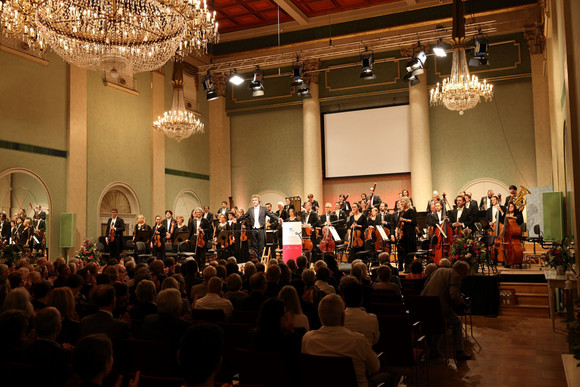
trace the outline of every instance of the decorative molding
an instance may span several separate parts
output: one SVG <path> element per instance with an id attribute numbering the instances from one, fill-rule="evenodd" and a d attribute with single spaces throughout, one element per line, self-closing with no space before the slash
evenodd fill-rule
<path id="1" fill-rule="evenodd" d="M 205 180 L 209 181 L 210 177 L 209 175 L 202 174 L 191 172 L 172 169 L 166 168 L 165 170 L 165 174 L 168 175 L 191 178 L 194 179 Z"/>
<path id="2" fill-rule="evenodd" d="M 33 145 L 2 140 L 0 140 L 0 148 L 5 149 L 25 152 L 50 156 L 56 157 L 67 158 L 68 152 L 66 151 L 50 148 Z"/>
<path id="3" fill-rule="evenodd" d="M 135 96 L 139 96 L 139 92 L 137 90 L 137 83 L 135 79 L 130 75 L 124 74 L 119 73 L 118 78 L 114 79 L 111 77 L 109 73 L 105 73 L 103 80 L 104 85 L 111 88 L 122 91 Z M 163 72 L 155 71 L 151 72 L 157 73 L 163 75 Z"/>
<path id="4" fill-rule="evenodd" d="M 524 31 L 524 36 L 528 42 L 528 46 L 530 55 L 543 54 L 545 47 L 546 43 L 546 39 L 544 33 L 544 23 L 537 23 L 536 25 L 527 27 Z"/>
<path id="5" fill-rule="evenodd" d="M 4 35 L 0 35 L 0 50 L 1 50 L 19 57 L 45 66 L 50 63 L 46 60 L 46 50 L 42 51 L 37 48 L 32 48 L 26 43 L 17 39 L 11 38 Z"/>
<path id="6" fill-rule="evenodd" d="M 211 74 L 213 85 L 214 83 L 215 90 L 220 97 L 226 97 L 227 93 L 227 82 L 228 76 L 224 73 L 219 72 L 217 73 L 213 73 Z"/>
<path id="7" fill-rule="evenodd" d="M 303 59 L 303 64 L 304 72 L 308 75 L 308 79 L 309 77 L 311 83 L 318 83 L 319 73 L 318 71 L 322 63 L 323 62 L 319 59 L 305 59 L 304 61 Z"/>

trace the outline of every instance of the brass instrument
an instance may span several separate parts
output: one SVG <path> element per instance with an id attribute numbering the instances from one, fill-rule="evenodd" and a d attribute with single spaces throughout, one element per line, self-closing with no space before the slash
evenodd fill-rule
<path id="1" fill-rule="evenodd" d="M 531 193 L 529 189 L 523 186 L 520 186 L 520 190 L 512 201 L 514 205 L 518 210 L 518 211 L 522 212 L 525 207 L 527 203 L 526 195 Z"/>

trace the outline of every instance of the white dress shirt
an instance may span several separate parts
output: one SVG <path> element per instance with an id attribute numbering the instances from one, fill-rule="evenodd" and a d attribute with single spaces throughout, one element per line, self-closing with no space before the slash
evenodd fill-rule
<path id="1" fill-rule="evenodd" d="M 345 319 L 344 326 L 354 332 L 357 332 L 363 334 L 371 346 L 375 345 L 378 341 L 380 336 L 378 320 L 376 314 L 368 313 L 361 308 L 355 308 L 347 307 L 345 310 Z"/>
<path id="2" fill-rule="evenodd" d="M 259 205 L 255 207 L 254 206 L 253 212 L 254 210 L 254 223 L 253 227 L 255 228 L 259 228 L 261 227 L 259 221 L 260 207 Z"/>
<path id="3" fill-rule="evenodd" d="M 302 339 L 302 352 L 308 354 L 322 356 L 333 356 L 348 357 L 352 358 L 358 385 L 360 387 L 368 387 L 367 373 L 373 373 L 379 370 L 380 366 L 379 360 L 364 335 L 350 330 L 342 326 L 322 326 L 320 329 L 307 332 Z"/>
<path id="4" fill-rule="evenodd" d="M 231 316 L 233 309 L 233 305 L 229 300 L 222 298 L 217 294 L 213 293 L 207 293 L 204 297 L 199 298 L 194 305 L 194 309 L 219 309 L 223 310 L 227 319 Z"/>

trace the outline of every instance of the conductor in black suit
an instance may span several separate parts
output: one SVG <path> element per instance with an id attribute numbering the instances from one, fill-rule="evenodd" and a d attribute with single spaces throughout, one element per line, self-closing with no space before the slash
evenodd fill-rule
<path id="1" fill-rule="evenodd" d="M 252 195 L 252 202 L 253 206 L 244 214 L 234 220 L 238 222 L 248 219 L 246 223 L 249 230 L 251 230 L 252 243 L 252 247 L 254 251 L 254 257 L 259 258 L 261 253 L 264 249 L 266 237 L 265 236 L 266 215 L 270 217 L 270 222 L 276 221 L 282 224 L 282 219 L 277 216 L 276 214 L 269 211 L 264 206 L 260 206 L 260 197 L 257 195 Z"/>
<path id="2" fill-rule="evenodd" d="M 460 195 L 456 197 L 455 202 L 457 208 L 449 212 L 449 218 L 453 228 L 457 228 L 455 227 L 469 228 L 473 230 L 474 226 L 474 222 L 472 214 L 472 211 L 465 208 L 465 198 Z"/>
<path id="3" fill-rule="evenodd" d="M 111 218 L 109 218 L 107 222 L 107 226 L 105 238 L 106 242 L 109 247 L 110 257 L 118 259 L 123 249 L 123 234 L 125 230 L 125 224 L 123 219 L 118 216 L 118 210 L 114 207 L 111 211 Z M 111 241 L 109 237 L 111 234 L 111 229 L 113 229 L 114 236 L 114 240 Z"/>

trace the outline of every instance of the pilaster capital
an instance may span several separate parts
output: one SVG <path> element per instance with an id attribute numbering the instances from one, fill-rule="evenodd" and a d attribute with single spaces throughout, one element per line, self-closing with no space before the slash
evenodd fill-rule
<path id="1" fill-rule="evenodd" d="M 219 96 L 224 97 L 226 96 L 227 82 L 227 78 L 228 78 L 225 73 L 214 73 L 210 76 L 212 76 L 212 81 L 214 85 L 215 90 Z"/>
<path id="2" fill-rule="evenodd" d="M 308 76 L 310 80 L 311 83 L 318 83 L 318 77 L 319 73 L 318 71 L 321 65 L 321 60 L 319 59 L 307 59 L 303 61 L 304 71 Z"/>
<path id="3" fill-rule="evenodd" d="M 533 26 L 527 26 L 524 31 L 524 36 L 528 42 L 528 46 L 530 55 L 539 54 L 543 54 L 545 48 L 546 40 L 545 36 L 543 32 L 543 23 L 538 23 Z"/>

